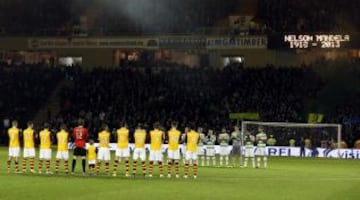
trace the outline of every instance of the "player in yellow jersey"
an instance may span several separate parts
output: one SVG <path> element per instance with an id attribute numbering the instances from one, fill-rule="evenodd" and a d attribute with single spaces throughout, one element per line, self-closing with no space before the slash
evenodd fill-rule
<path id="1" fill-rule="evenodd" d="M 20 153 L 20 146 L 19 137 L 20 131 L 17 126 L 18 126 L 18 122 L 15 120 L 13 121 L 12 122 L 12 127 L 8 129 L 9 143 L 9 155 L 7 163 L 7 169 L 8 173 L 10 173 L 11 163 L 13 159 L 14 161 L 16 173 L 20 173 L 18 165 L 18 161 Z"/>
<path id="2" fill-rule="evenodd" d="M 90 174 L 96 173 L 94 172 L 95 168 L 97 156 L 97 151 L 98 151 L 95 145 L 94 144 L 94 140 L 92 139 L 89 140 L 89 145 L 87 149 L 88 153 L 88 166 Z"/>
<path id="3" fill-rule="evenodd" d="M 24 145 L 23 156 L 23 160 L 22 164 L 23 168 L 23 173 L 26 173 L 27 163 L 28 159 L 30 162 L 30 169 L 31 173 L 32 173 L 36 172 L 34 170 L 35 150 L 35 132 L 33 128 L 33 122 L 29 121 L 28 123 L 27 121 L 27 127 L 23 132 L 23 141 Z"/>
<path id="4" fill-rule="evenodd" d="M 194 178 L 197 178 L 197 171 L 198 167 L 197 158 L 197 147 L 199 139 L 199 134 L 195 131 L 195 127 L 193 125 L 190 130 L 186 135 L 186 153 L 185 160 L 186 158 L 184 173 L 184 178 L 186 178 L 188 177 L 189 167 L 189 162 L 192 161 L 193 167 L 193 174 Z"/>
<path id="5" fill-rule="evenodd" d="M 145 149 L 146 135 L 146 131 L 143 129 L 141 124 L 139 124 L 134 134 L 134 139 L 135 145 L 134 143 L 133 162 L 133 169 L 132 176 L 135 177 L 137 168 L 137 163 L 138 159 L 140 159 L 142 163 L 142 171 L 144 178 L 146 175 L 146 154 Z"/>
<path id="6" fill-rule="evenodd" d="M 57 138 L 57 150 L 55 168 L 55 173 L 58 173 L 59 165 L 60 165 L 60 161 L 63 160 L 64 162 L 65 173 L 68 174 L 69 172 L 68 162 L 69 156 L 68 150 L 69 134 L 66 130 L 66 126 L 65 124 L 61 124 L 60 129 L 56 136 Z"/>
<path id="7" fill-rule="evenodd" d="M 176 122 L 173 122 L 172 125 L 171 129 L 169 130 L 167 135 L 168 145 L 167 158 L 168 156 L 168 178 L 171 178 L 171 170 L 173 165 L 175 165 L 175 168 L 176 178 L 179 178 L 179 163 L 180 155 L 179 146 L 180 136 L 181 134 L 179 130 L 177 130 L 177 126 Z"/>
<path id="8" fill-rule="evenodd" d="M 110 135 L 109 128 L 107 125 L 103 125 L 103 130 L 98 134 L 99 148 L 98 154 L 97 157 L 96 173 L 99 173 L 100 167 L 102 162 L 104 161 L 105 165 L 105 172 L 108 176 L 109 172 L 110 153 Z"/>
<path id="9" fill-rule="evenodd" d="M 50 163 L 52 154 L 51 145 L 52 144 L 51 137 L 51 133 L 49 129 L 49 124 L 47 123 L 44 124 L 44 129 L 39 133 L 40 143 L 40 147 L 39 164 L 39 168 L 38 173 L 41 174 L 42 172 L 42 166 L 45 161 L 46 167 L 46 174 L 51 174 L 50 169 Z"/>
<path id="10" fill-rule="evenodd" d="M 163 130 L 162 132 L 160 129 L 160 124 L 157 122 L 156 122 L 153 127 L 155 128 L 150 133 L 150 148 L 149 163 L 149 167 L 148 176 L 151 177 L 152 177 L 153 167 L 154 162 L 158 162 L 160 177 L 161 179 L 163 176 L 163 168 L 162 164 L 163 160 L 162 147 L 164 136 Z"/>
<path id="11" fill-rule="evenodd" d="M 129 171 L 129 158 L 130 154 L 129 145 L 129 129 L 127 128 L 127 124 L 122 122 L 120 125 L 121 128 L 118 129 L 116 133 L 117 143 L 117 147 L 115 157 L 116 155 L 116 158 L 114 162 L 113 172 L 113 176 L 115 176 L 117 175 L 117 171 L 118 165 L 121 161 L 121 159 L 122 157 L 125 161 L 125 175 L 126 177 L 130 176 Z"/>

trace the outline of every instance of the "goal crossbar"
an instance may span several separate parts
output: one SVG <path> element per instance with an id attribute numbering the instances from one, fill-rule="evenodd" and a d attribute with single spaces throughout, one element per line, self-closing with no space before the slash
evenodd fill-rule
<path id="1" fill-rule="evenodd" d="M 242 124 L 250 124 L 267 126 L 280 127 L 300 127 L 304 128 L 321 127 L 330 127 L 341 128 L 341 125 L 339 124 L 326 124 L 308 123 L 304 123 L 286 122 L 266 122 L 248 121 L 243 121 Z"/>

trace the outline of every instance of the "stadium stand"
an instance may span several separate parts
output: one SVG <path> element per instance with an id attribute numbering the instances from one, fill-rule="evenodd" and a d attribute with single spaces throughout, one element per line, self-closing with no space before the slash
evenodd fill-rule
<path id="1" fill-rule="evenodd" d="M 59 68 L 53 68 L 43 67 L 40 65 L 26 65 L 12 66 L 10 67 L 1 65 L 0 70 L 0 89 L 2 96 L 0 102 L 1 117 L 2 117 L 1 129 L 3 134 L 0 134 L 1 143 L 7 142 L 6 131 L 10 124 L 10 120 L 17 119 L 23 128 L 28 120 L 32 120 L 38 111 L 46 102 L 48 96 L 59 81 L 63 78 L 63 74 Z"/>
<path id="2" fill-rule="evenodd" d="M 82 117 L 88 121 L 91 132 L 96 132 L 102 123 L 106 122 L 112 127 L 116 127 L 121 120 L 126 120 L 132 128 L 139 122 L 149 125 L 158 120 L 168 128 L 172 120 L 179 121 L 182 127 L 192 122 L 205 127 L 213 127 L 219 129 L 224 126 L 230 127 L 231 125 L 228 119 L 228 113 L 241 111 L 260 112 L 262 119 L 274 121 L 300 121 L 303 110 L 304 99 L 315 97 L 321 82 L 311 69 L 291 68 L 292 67 L 277 68 L 270 66 L 260 69 L 229 67 L 222 70 L 210 69 L 194 69 L 179 67 L 172 69 L 166 68 L 158 70 L 136 68 L 118 69 L 106 69 L 100 68 L 90 72 L 82 72 L 81 76 L 75 77 L 73 88 L 64 88 L 62 97 L 63 107 L 62 113 L 56 121 L 60 124 L 63 120 L 73 125 L 77 118 Z"/>
<path id="3" fill-rule="evenodd" d="M 37 110 L 41 108 L 46 101 L 47 97 L 51 91 L 63 77 L 61 70 L 57 68 L 50 68 L 34 65 L 22 65 L 18 66 L 7 67 L 1 66 L 0 69 L 0 87 L 2 96 L 0 106 L 4 116 L 6 116 L 12 119 L 17 118 L 21 123 L 21 125 L 25 125 L 26 121 L 33 118 Z"/>

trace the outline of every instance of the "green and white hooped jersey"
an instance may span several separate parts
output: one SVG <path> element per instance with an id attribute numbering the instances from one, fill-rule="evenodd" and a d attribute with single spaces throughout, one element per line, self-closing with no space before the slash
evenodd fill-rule
<path id="1" fill-rule="evenodd" d="M 216 140 L 216 136 L 215 135 L 211 135 L 213 136 L 208 137 L 207 144 L 206 142 L 207 146 L 215 145 Z"/>
<path id="2" fill-rule="evenodd" d="M 255 146 L 254 145 L 252 141 L 246 141 L 245 144 L 244 144 L 246 149 L 252 148 L 251 149 Z"/>
<path id="3" fill-rule="evenodd" d="M 240 131 L 235 131 L 231 133 L 231 138 L 233 146 L 241 145 L 241 135 Z"/>
<path id="4" fill-rule="evenodd" d="M 199 135 L 199 141 L 198 146 L 203 146 L 206 142 L 206 138 L 205 134 L 201 133 Z"/>
<path id="5" fill-rule="evenodd" d="M 226 133 L 221 133 L 219 136 L 220 146 L 228 146 L 229 144 L 229 139 L 230 139 L 228 134 Z"/>
<path id="6" fill-rule="evenodd" d="M 260 147 L 266 147 L 267 135 L 265 133 L 261 132 L 262 133 L 258 133 L 256 136 L 257 146 Z"/>
<path id="7" fill-rule="evenodd" d="M 211 150 L 215 149 L 215 145 L 207 145 L 206 148 L 207 150 L 211 149 Z"/>
<path id="8" fill-rule="evenodd" d="M 251 136 L 247 135 L 246 137 L 245 135 L 244 141 L 245 139 L 244 144 L 245 148 L 248 149 L 253 149 L 254 145 L 254 141 L 253 143 L 254 139 L 253 136 Z"/>

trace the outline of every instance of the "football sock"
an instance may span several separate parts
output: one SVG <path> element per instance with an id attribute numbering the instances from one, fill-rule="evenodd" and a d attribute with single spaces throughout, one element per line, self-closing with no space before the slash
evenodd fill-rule
<path id="1" fill-rule="evenodd" d="M 8 160 L 7 163 L 7 170 L 10 171 L 11 164 L 11 160 Z"/>
<path id="2" fill-rule="evenodd" d="M 84 174 L 86 171 L 86 160 L 84 159 L 82 159 L 82 168 Z"/>
<path id="3" fill-rule="evenodd" d="M 113 169 L 113 173 L 116 174 L 117 173 L 118 163 L 119 165 L 119 160 L 115 160 L 114 163 Z"/>
<path id="4" fill-rule="evenodd" d="M 65 160 L 64 163 L 65 172 L 68 173 L 69 171 L 68 160 Z"/>
<path id="5" fill-rule="evenodd" d="M 133 174 L 136 174 L 137 168 L 137 161 L 133 161 Z"/>
<path id="6" fill-rule="evenodd" d="M 149 163 L 149 167 L 148 174 L 152 175 L 153 169 L 153 161 L 150 161 Z"/>
<path id="7" fill-rule="evenodd" d="M 109 162 L 105 162 L 105 173 L 108 174 L 109 172 Z"/>
<path id="8" fill-rule="evenodd" d="M 186 163 L 184 169 L 184 175 L 187 176 L 188 174 L 189 169 L 189 165 L 190 164 Z"/>
<path id="9" fill-rule="evenodd" d="M 73 173 L 76 165 L 76 159 L 73 159 L 72 164 L 72 171 Z"/>
<path id="10" fill-rule="evenodd" d="M 175 161 L 175 169 L 176 175 L 179 175 L 179 162 L 177 161 Z"/>
<path id="11" fill-rule="evenodd" d="M 56 160 L 55 163 L 55 172 L 59 172 L 58 171 L 60 163 L 60 160 Z"/>
<path id="12" fill-rule="evenodd" d="M 34 170 L 34 166 L 35 158 L 30 158 L 30 170 L 33 171 Z"/>
<path id="13" fill-rule="evenodd" d="M 142 172 L 144 176 L 146 173 L 146 161 L 142 161 Z"/>
<path id="14" fill-rule="evenodd" d="M 15 167 L 17 173 L 19 170 L 19 165 L 17 160 L 15 160 Z"/>
<path id="15" fill-rule="evenodd" d="M 169 160 L 167 164 L 167 170 L 169 175 L 171 175 L 172 163 L 173 163 L 172 160 Z"/>
<path id="16" fill-rule="evenodd" d="M 159 171 L 160 175 L 163 175 L 163 167 L 162 162 L 158 162 L 159 167 Z"/>
<path id="17" fill-rule="evenodd" d="M 129 172 L 129 160 L 126 159 L 125 162 L 125 171 L 127 175 Z"/>
<path id="18" fill-rule="evenodd" d="M 197 163 L 194 163 L 193 166 L 193 175 L 196 176 L 197 176 L 198 168 L 198 167 Z"/>
<path id="19" fill-rule="evenodd" d="M 48 173 L 50 170 L 50 160 L 46 160 L 45 164 L 46 162 L 46 169 Z"/>
<path id="20" fill-rule="evenodd" d="M 27 164 L 27 158 L 23 158 L 22 167 L 23 172 L 26 172 Z"/>

